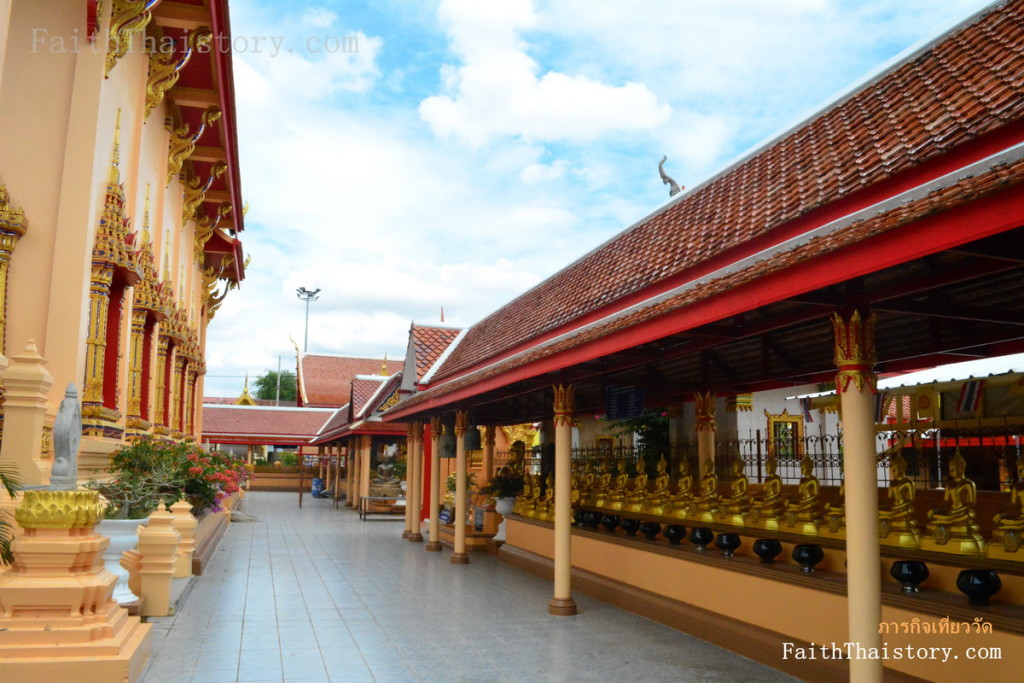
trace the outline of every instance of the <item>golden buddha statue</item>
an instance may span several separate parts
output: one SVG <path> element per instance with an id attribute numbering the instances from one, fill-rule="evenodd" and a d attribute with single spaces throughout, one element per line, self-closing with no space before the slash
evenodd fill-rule
<path id="1" fill-rule="evenodd" d="M 1024 539 L 1024 456 L 1019 456 L 1016 465 L 1016 481 L 1010 490 L 1010 503 L 1002 507 L 998 513 L 993 517 L 994 529 L 992 539 L 988 547 L 988 556 L 1003 559 L 1023 559 L 1017 552 L 1020 548 Z"/>
<path id="2" fill-rule="evenodd" d="M 524 487 L 524 497 L 521 514 L 525 516 L 536 516 L 538 503 L 543 493 L 539 475 L 535 474 L 527 474 L 523 477 L 526 484 Z M 529 490 L 529 494 L 525 494 L 527 486 Z"/>
<path id="3" fill-rule="evenodd" d="M 817 529 L 822 520 L 821 513 L 819 509 L 820 487 L 820 482 L 813 473 L 814 465 L 810 457 L 805 455 L 801 461 L 801 479 L 799 483 L 797 494 L 785 502 L 784 508 L 787 526 L 791 528 L 799 528 L 800 532 L 809 535 L 817 535 Z"/>
<path id="4" fill-rule="evenodd" d="M 665 513 L 665 508 L 669 498 L 670 485 L 671 481 L 667 471 L 667 464 L 663 454 L 656 465 L 656 469 L 657 473 L 654 479 L 652 488 L 647 494 L 642 506 L 641 511 L 653 514 L 660 515 Z"/>
<path id="5" fill-rule="evenodd" d="M 528 472 L 523 472 L 523 486 L 522 493 L 517 497 L 513 507 L 514 514 L 524 514 L 527 507 L 527 503 L 533 495 L 532 478 Z M 506 466 L 514 472 L 515 470 L 511 468 L 512 460 Z"/>
<path id="6" fill-rule="evenodd" d="M 572 494 L 572 501 L 574 505 L 586 501 L 591 489 L 594 485 L 596 477 L 594 461 L 580 462 L 578 467 L 574 467 L 574 486 Z"/>
<path id="7" fill-rule="evenodd" d="M 623 508 L 625 510 L 636 512 L 641 511 L 646 500 L 648 492 L 648 477 L 645 467 L 645 463 L 642 459 L 637 461 L 636 466 L 638 470 L 637 476 L 632 479 L 625 494 Z"/>
<path id="8" fill-rule="evenodd" d="M 728 524 L 743 525 L 749 509 L 749 503 L 747 495 L 749 482 L 744 470 L 744 461 L 737 456 L 731 463 L 731 477 L 729 485 L 729 493 L 721 497 L 718 511 L 717 520 Z"/>
<path id="9" fill-rule="evenodd" d="M 604 507 L 612 509 L 621 510 L 624 504 L 626 494 L 629 488 L 630 479 L 628 473 L 628 460 L 623 456 L 618 462 L 617 467 L 617 474 L 608 489 L 607 496 L 605 500 Z"/>
<path id="10" fill-rule="evenodd" d="M 702 521 L 710 522 L 714 521 L 714 513 L 718 510 L 720 503 L 720 497 L 718 493 L 718 478 L 715 473 L 712 464 L 701 478 L 700 491 L 693 501 L 689 514 L 698 518 Z"/>
<path id="11" fill-rule="evenodd" d="M 686 459 L 680 461 L 678 468 L 679 476 L 676 487 L 676 494 L 668 499 L 668 503 L 669 513 L 673 516 L 681 518 L 686 518 L 693 500 L 693 477 L 691 473 L 690 464 Z"/>
<path id="12" fill-rule="evenodd" d="M 783 510 L 783 502 L 781 497 L 782 487 L 782 479 L 777 473 L 777 459 L 771 455 L 765 462 L 766 476 L 762 486 L 761 492 L 751 497 L 750 502 L 751 524 L 759 527 L 774 530 L 778 529 L 778 522 Z"/>
<path id="13" fill-rule="evenodd" d="M 942 552 L 971 555 L 979 555 L 985 552 L 985 544 L 980 534 L 980 527 L 974 523 L 977 492 L 975 483 L 965 476 L 966 463 L 958 449 L 948 464 L 949 478 L 946 484 L 944 499 L 947 505 L 930 510 L 927 514 L 928 520 L 925 533 L 921 540 L 921 549 Z"/>
<path id="14" fill-rule="evenodd" d="M 888 504 L 879 509 L 879 537 L 882 544 L 899 546 L 909 548 L 916 548 L 920 540 L 920 532 L 917 521 L 913 515 L 916 490 L 914 482 L 906 476 L 907 464 L 902 455 L 898 453 L 890 461 L 890 483 L 888 489 Z"/>
<path id="15" fill-rule="evenodd" d="M 554 497 L 555 491 L 553 474 L 549 472 L 546 477 L 543 492 L 536 502 L 536 511 L 534 516 L 541 519 L 554 519 Z"/>
<path id="16" fill-rule="evenodd" d="M 597 472 L 592 485 L 589 489 L 585 501 L 585 505 L 595 507 L 603 507 L 606 500 L 608 489 L 611 483 L 611 475 L 609 471 L 608 462 L 605 460 L 600 460 L 597 466 Z"/>

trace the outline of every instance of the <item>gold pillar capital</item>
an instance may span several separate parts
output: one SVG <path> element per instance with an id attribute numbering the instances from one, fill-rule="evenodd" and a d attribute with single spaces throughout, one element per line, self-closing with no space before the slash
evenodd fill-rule
<path id="1" fill-rule="evenodd" d="M 715 396 L 713 392 L 709 391 L 707 392 L 695 392 L 694 396 L 695 402 L 696 428 L 698 432 L 705 431 L 716 431 L 715 414 Z"/>
<path id="2" fill-rule="evenodd" d="M 454 432 L 457 438 L 461 438 L 464 437 L 469 425 L 469 420 L 468 411 L 462 410 L 457 410 L 455 414 L 455 419 Z"/>
<path id="3" fill-rule="evenodd" d="M 484 443 L 492 447 L 493 447 L 496 441 L 496 428 L 494 424 L 489 424 L 484 426 Z"/>
<path id="4" fill-rule="evenodd" d="M 848 390 L 851 383 L 855 385 L 858 391 L 863 391 L 866 385 L 871 394 L 876 392 L 876 377 L 874 367 L 876 361 L 875 344 L 875 312 L 863 313 L 859 310 L 855 310 L 847 318 L 835 312 L 832 317 L 834 335 L 834 359 L 838 372 L 836 378 L 837 393 L 841 394 Z"/>
<path id="5" fill-rule="evenodd" d="M 439 438 L 442 433 L 442 424 L 440 416 L 435 416 L 430 418 L 430 426 L 431 434 L 432 438 Z"/>
<path id="6" fill-rule="evenodd" d="M 554 397 L 554 426 L 572 426 L 572 417 L 574 410 L 574 389 L 573 385 L 553 385 Z"/>

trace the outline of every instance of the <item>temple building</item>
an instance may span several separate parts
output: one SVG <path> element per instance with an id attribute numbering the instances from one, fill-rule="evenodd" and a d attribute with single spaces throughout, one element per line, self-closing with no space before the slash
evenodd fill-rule
<path id="1" fill-rule="evenodd" d="M 0 3 L 0 236 L 0 286 L 7 294 L 0 325 L 6 358 L 3 459 L 14 462 L 27 485 L 48 482 L 53 414 L 69 382 L 77 386 L 85 425 L 79 465 L 84 473 L 105 467 L 108 454 L 127 441 L 146 436 L 179 440 L 200 435 L 206 328 L 227 293 L 244 279 L 246 258 L 238 237 L 244 226 L 231 54 L 219 48 L 231 36 L 226 0 L 183 0 L 179 2 L 73 2 L 44 0 Z"/>
<path id="2" fill-rule="evenodd" d="M 1016 377 L 968 380 L 906 392 L 879 390 L 878 378 L 960 361 L 1022 353 L 1024 242 L 1024 105 L 1024 1 L 994 4 L 900 60 L 694 188 L 681 192 L 610 240 L 458 335 L 416 389 L 383 415 L 385 420 L 453 427 L 458 474 L 468 471 L 466 439 L 471 427 L 541 423 L 542 446 L 510 460 L 528 481 L 508 524 L 499 558 L 553 580 L 550 615 L 575 615 L 573 592 L 582 590 L 809 680 L 947 680 L 971 676 L 1001 680 L 1024 664 L 1024 601 L 1022 412 L 1015 410 Z M 430 471 L 429 491 L 438 488 L 438 433 L 428 451 L 422 430 L 409 434 L 410 470 Z M 956 647 L 958 659 L 890 656 L 895 648 Z M 665 442 L 611 435 L 609 421 L 650 433 L 661 419 Z M 456 536 L 451 564 L 469 563 L 464 539 Z M 961 656 L 967 646 L 1000 654 L 986 661 Z M 460 488 L 455 519 L 468 514 Z M 822 656 L 822 643 L 843 648 Z"/>

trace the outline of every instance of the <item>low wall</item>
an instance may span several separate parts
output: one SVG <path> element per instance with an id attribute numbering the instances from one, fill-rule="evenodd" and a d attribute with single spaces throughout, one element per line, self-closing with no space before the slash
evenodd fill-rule
<path id="1" fill-rule="evenodd" d="M 656 542 L 573 528 L 572 543 L 573 588 L 605 600 L 809 681 L 843 680 L 848 674 L 848 662 L 822 659 L 821 645 L 844 644 L 848 639 L 845 577 L 841 572 L 825 570 L 807 575 L 792 563 L 761 565 L 756 557 L 744 556 L 725 558 L 714 548 L 702 553 L 689 546 L 669 547 L 665 541 Z M 915 620 L 931 624 L 948 614 L 951 620 L 972 622 L 975 616 L 997 625 L 993 633 L 964 635 L 883 635 L 894 658 L 896 648 L 952 647 L 947 661 L 914 659 L 887 659 L 887 680 L 955 681 L 983 676 L 991 681 L 1013 680 L 1024 666 L 1024 623 L 1019 606 L 994 605 L 988 608 L 968 608 L 966 597 L 937 591 L 910 597 L 899 593 L 896 584 L 887 578 L 883 593 L 883 621 L 911 624 Z M 506 523 L 506 540 L 498 558 L 543 576 L 552 576 L 553 530 L 551 523 L 511 516 Z M 967 648 L 999 648 L 999 660 L 968 660 Z M 797 660 L 798 649 L 814 643 L 816 659 Z M 784 658 L 784 643 L 792 643 L 789 658 Z M 831 565 L 843 566 L 838 557 L 830 557 Z"/>
<path id="2" fill-rule="evenodd" d="M 276 472 L 255 472 L 248 486 L 249 490 L 272 491 L 298 491 L 300 484 L 300 473 Z M 306 476 L 306 486 L 311 486 L 310 476 Z"/>
<path id="3" fill-rule="evenodd" d="M 195 548 L 192 559 L 192 573 L 197 576 L 202 575 L 205 566 L 210 562 L 218 544 L 227 528 L 230 520 L 230 510 L 235 507 L 242 496 L 237 493 L 222 501 L 223 510 L 218 512 L 206 511 L 197 516 L 197 526 L 195 532 Z"/>

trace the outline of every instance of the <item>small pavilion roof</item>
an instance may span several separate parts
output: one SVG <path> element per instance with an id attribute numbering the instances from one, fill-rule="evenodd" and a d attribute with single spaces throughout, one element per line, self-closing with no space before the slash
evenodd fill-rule
<path id="1" fill-rule="evenodd" d="M 350 383 L 356 375 L 372 375 L 381 371 L 382 366 L 386 366 L 387 372 L 392 374 L 401 370 L 404 363 L 400 360 L 386 361 L 382 358 L 361 357 L 303 353 L 299 358 L 298 367 L 298 378 L 300 402 L 304 406 L 339 407 L 350 401 Z"/>
<path id="2" fill-rule="evenodd" d="M 427 373 L 461 332 L 463 328 L 441 326 L 419 325 L 413 323 L 410 329 L 410 343 L 415 363 L 416 376 L 415 382 L 422 381 Z"/>
<path id="3" fill-rule="evenodd" d="M 324 408 L 300 408 L 203 404 L 203 440 L 218 443 L 243 443 L 285 445 L 296 445 L 305 444 L 321 430 L 336 411 Z"/>

